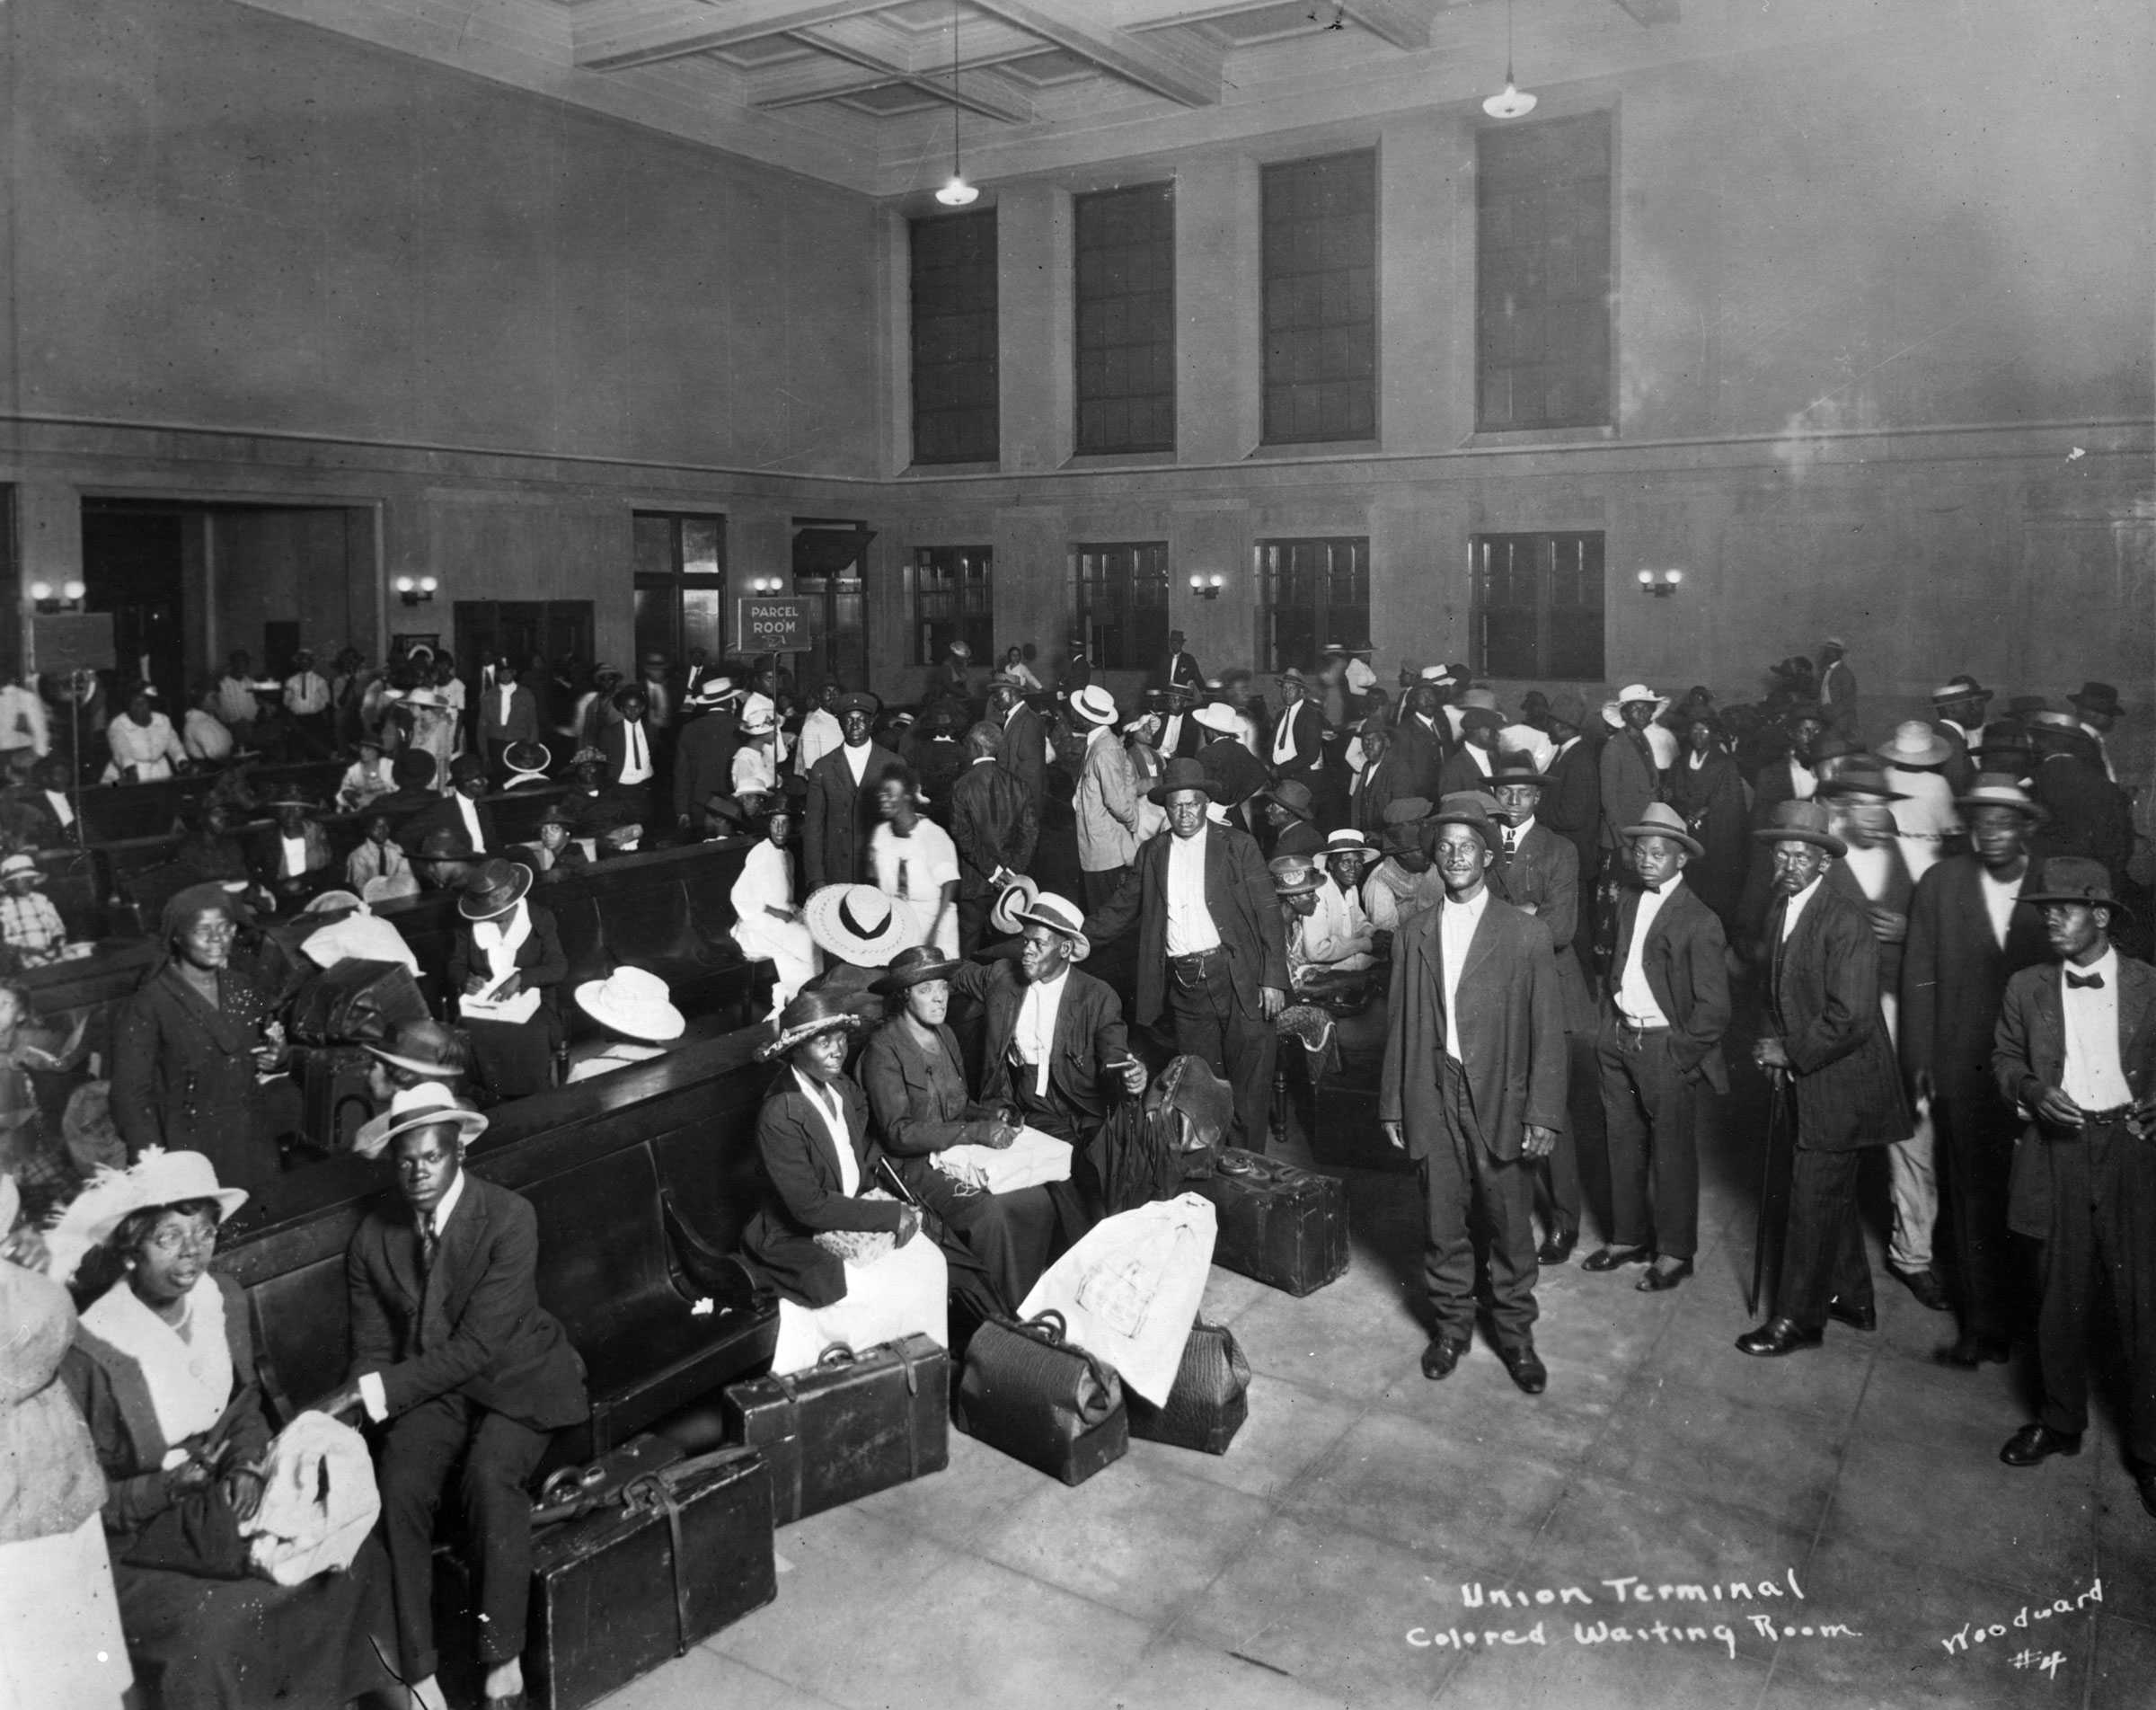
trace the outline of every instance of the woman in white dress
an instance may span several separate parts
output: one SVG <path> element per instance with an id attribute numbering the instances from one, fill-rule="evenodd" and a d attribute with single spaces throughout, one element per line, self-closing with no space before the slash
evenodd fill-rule
<path id="1" fill-rule="evenodd" d="M 777 972 L 773 1014 L 782 1008 L 817 971 L 821 961 L 795 899 L 791 861 L 787 849 L 794 820 L 791 811 L 781 805 L 764 819 L 764 837 L 749 851 L 729 895 L 736 913 L 735 941 L 747 959 L 772 961 Z"/>
<path id="2" fill-rule="evenodd" d="M 961 876 L 956 847 L 948 832 L 919 813 L 916 779 L 909 766 L 887 766 L 876 787 L 880 822 L 871 835 L 870 848 L 871 875 L 878 889 L 915 917 L 920 927 L 920 942 L 931 944 L 952 958 L 959 953 L 957 900 Z"/>
<path id="3" fill-rule="evenodd" d="M 111 757 L 100 779 L 103 784 L 148 782 L 172 777 L 175 766 L 186 764 L 188 757 L 169 718 L 153 704 L 157 691 L 146 682 L 133 687 L 122 713 L 112 720 L 106 730 Z"/>

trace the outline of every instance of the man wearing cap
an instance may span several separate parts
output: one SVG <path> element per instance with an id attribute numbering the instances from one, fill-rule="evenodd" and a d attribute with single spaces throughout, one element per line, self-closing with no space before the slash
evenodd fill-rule
<path id="1" fill-rule="evenodd" d="M 31 855 L 18 851 L 0 861 L 0 938 L 18 967 L 37 967 L 57 960 L 67 936 L 66 927 L 56 907 L 41 891 L 45 878 Z"/>
<path id="2" fill-rule="evenodd" d="M 864 873 L 869 838 L 879 820 L 876 802 L 877 784 L 887 767 L 901 763 L 894 752 L 870 739 L 872 722 L 879 704 L 875 696 L 857 691 L 840 697 L 836 709 L 844 736 L 839 749 L 824 756 L 811 771 L 804 810 L 804 882 L 809 894 L 827 884 L 856 882 Z"/>
<path id="3" fill-rule="evenodd" d="M 1941 1363 L 1964 1369 L 2006 1359 L 2017 1321 L 2017 1268 L 2007 1226 L 2010 1172 L 2020 1121 L 2010 1099 L 2002 1099 L 1991 1072 L 1993 1036 L 2008 982 L 2020 970 L 2046 961 L 2050 948 L 2039 910 L 2027 901 L 2037 882 L 2028 845 L 2042 810 L 2012 777 L 1986 773 L 1957 802 L 1969 830 L 1970 850 L 1942 860 L 1919 879 L 1911 901 L 1901 979 L 1900 1060 L 1913 1100 L 1930 1104 L 1940 1204 L 1950 1230 L 1953 1267 L 1946 1280 L 1959 1326 L 1955 1342 L 1936 1351 Z M 1921 1299 L 1931 1290 L 1904 1276 Z"/>
<path id="4" fill-rule="evenodd" d="M 1859 740 L 1857 701 L 1858 685 L 1846 658 L 1847 647 L 1842 639 L 1830 637 L 1821 645 L 1816 698 L 1826 713 L 1830 726 L 1852 741 Z"/>
<path id="5" fill-rule="evenodd" d="M 2052 960 L 2015 973 L 2008 983 L 1995 1034 L 1993 1068 L 2001 1096 L 2033 1118 L 2014 1157 L 2010 1218 L 2014 1230 L 2043 1243 L 2037 1340 L 2043 1402 L 2036 1420 L 2015 1432 L 2000 1452 L 2009 1466 L 2032 1467 L 2054 1454 L 2078 1454 L 2088 1414 L 2088 1343 L 2096 1321 L 2099 1276 L 2107 1280 L 2119 1360 L 2126 1378 L 2126 1450 L 2143 1506 L 2156 1519 L 2156 1265 L 2148 1234 L 2156 1225 L 2156 1168 L 2150 1134 L 2156 1129 L 2156 969 L 2118 953 L 2110 931 L 2122 913 L 2107 871 L 2086 858 L 2048 860 L 2024 900 L 2041 908 Z"/>
<path id="6" fill-rule="evenodd" d="M 2090 680 L 2085 681 L 2081 690 L 2065 697 L 2078 710 L 2080 725 L 2093 743 L 2108 780 L 2116 785 L 2119 776 L 2104 740 L 2124 712 L 2116 688 L 2109 683 Z"/>
<path id="7" fill-rule="evenodd" d="M 1433 869 L 1427 838 L 1432 802 L 1421 796 L 1398 796 L 1387 805 L 1381 845 L 1383 857 L 1364 883 L 1363 899 L 1371 926 L 1383 936 L 1376 946 L 1383 955 L 1392 935 L 1417 915 L 1437 905 L 1444 896 L 1443 876 Z"/>
<path id="8" fill-rule="evenodd" d="M 1550 935 L 1541 923 L 1493 896 L 1486 880 L 1499 838 L 1489 798 L 1478 793 L 1448 796 L 1432 817 L 1445 900 L 1404 925 L 1393 940 L 1387 1043 L 1379 1088 L 1379 1120 L 1388 1141 L 1417 1160 L 1426 1213 L 1425 1276 L 1433 1323 L 1421 1369 L 1431 1380 L 1448 1377 L 1471 1342 L 1477 1310 L 1471 1217 L 1478 1212 L 1488 1233 L 1491 1322 L 1498 1353 L 1516 1385 L 1528 1395 L 1542 1393 L 1548 1374 L 1533 1344 L 1537 1256 L 1532 1218 L 1534 1162 L 1549 1156 L 1564 1124 L 1568 1069 L 1562 1000 Z"/>
<path id="9" fill-rule="evenodd" d="M 1606 862 L 1621 858 L 1625 848 L 1621 828 L 1640 822 L 1648 804 L 1659 798 L 1659 775 L 1652 748 L 1644 731 L 1665 704 L 1647 685 L 1631 684 L 1620 690 L 1617 701 L 1621 725 L 1604 745 L 1599 758 L 1599 802 L 1602 822 L 1599 844 Z"/>
<path id="10" fill-rule="evenodd" d="M 1185 633 L 1179 629 L 1170 631 L 1166 640 L 1166 654 L 1149 679 L 1148 687 L 1163 689 L 1182 686 L 1192 691 L 1194 696 L 1204 689 L 1206 679 L 1194 656 L 1185 650 Z"/>
<path id="11" fill-rule="evenodd" d="M 384 1134 L 402 1205 L 375 1204 L 353 1233 L 345 1261 L 351 1360 L 343 1387 L 315 1403 L 314 1411 L 380 1425 L 379 1484 L 403 1679 L 415 1703 L 433 1708 L 446 1704 L 437 1682 L 432 1582 L 437 1511 L 457 1470 L 456 1486 L 479 1623 L 478 1650 L 489 1703 L 520 1698 L 531 1570 L 529 1483 L 556 1431 L 588 1416 L 584 1366 L 560 1324 L 538 1303 L 538 1221 L 530 1202 L 512 1191 L 464 1172 L 464 1149 L 488 1119 L 459 1106 L 446 1087 L 423 1083 L 396 1095 L 395 1113 Z"/>
<path id="12" fill-rule="evenodd" d="M 1828 1316 L 1864 1332 L 1877 1327 L 1870 1275 L 1855 1200 L 1861 1152 L 1908 1138 L 1911 1127 L 1899 1076 L 1878 1000 L 1878 955 L 1873 930 L 1856 904 L 1825 879 L 1829 863 L 1848 852 L 1830 830 L 1824 803 L 1785 801 L 1754 837 L 1770 846 L 1775 896 L 1766 924 L 1767 977 L 1754 1060 L 1776 1084 L 1792 1087 L 1796 1108 L 1796 1145 L 1781 1272 L 1768 1322 L 1736 1339 L 1740 1351 L 1776 1358 L 1821 1343 Z"/>
<path id="13" fill-rule="evenodd" d="M 1307 990 L 1316 976 L 1330 972 L 1350 973 L 1365 970 L 1374 965 L 1371 932 L 1365 918 L 1360 927 L 1343 926 L 1345 917 L 1339 908 L 1324 907 L 1326 892 L 1336 898 L 1341 894 L 1329 875 L 1319 871 L 1308 855 L 1278 855 L 1268 864 L 1275 893 L 1280 903 L 1291 990 Z"/>
<path id="14" fill-rule="evenodd" d="M 1215 788 L 1197 760 L 1171 760 L 1152 797 L 1167 810 L 1168 828 L 1141 847 L 1133 874 L 1112 899 L 1087 917 L 1086 933 L 1096 943 L 1110 942 L 1136 922 L 1139 931 L 1135 1021 L 1151 1027 L 1166 1013 L 1172 1016 L 1178 1051 L 1197 1056 L 1234 1086 L 1239 1146 L 1262 1151 L 1268 1133 L 1276 1034 L 1272 1024 L 1286 999 L 1288 979 L 1280 916 L 1256 844 L 1247 834 L 1210 820 L 1206 810 Z"/>
<path id="15" fill-rule="evenodd" d="M 1118 711 L 1114 699 L 1103 687 L 1089 686 L 1071 696 L 1068 704 L 1072 715 L 1084 731 L 1084 749 L 1074 802 L 1084 900 L 1088 908 L 1097 908 L 1112 897 L 1128 873 L 1137 850 L 1142 802 L 1129 758 L 1115 731 Z"/>
<path id="16" fill-rule="evenodd" d="M 1966 793 L 1975 782 L 1976 768 L 1972 753 L 1981 746 L 1984 711 L 1994 692 L 1983 687 L 1975 677 L 1963 672 L 1932 691 L 1934 731 L 1948 745 L 1949 756 L 1943 767 L 1949 786 L 1957 795 Z"/>
<path id="17" fill-rule="evenodd" d="M 1027 872 L 1038 838 L 1038 813 L 1016 780 L 997 763 L 1003 732 L 994 723 L 982 720 L 968 730 L 965 744 L 968 764 L 952 786 L 948 809 L 950 833 L 958 852 L 960 872 L 959 918 L 961 953 L 970 955 L 978 948 L 993 901 L 1013 876 Z"/>
<path id="18" fill-rule="evenodd" d="M 1706 1094 L 1727 1093 L 1728 1082 L 1720 1043 L 1731 1014 L 1721 922 L 1684 881 L 1683 869 L 1703 851 L 1675 809 L 1650 802 L 1639 823 L 1628 828 L 1630 866 L 1639 884 L 1619 891 L 1611 988 L 1603 1010 L 1595 1057 L 1610 1158 L 1613 1218 L 1612 1241 L 1583 1261 L 1583 1270 L 1598 1272 L 1652 1261 L 1635 1288 L 1647 1293 L 1674 1289 L 1691 1275 L 1697 1249 L 1698 1194 L 1697 1130 Z"/>
<path id="19" fill-rule="evenodd" d="M 998 763 L 1020 784 L 1038 815 L 1042 811 L 1047 793 L 1047 746 L 1045 730 L 1039 718 L 1026 700 L 1018 680 L 1000 676 L 991 681 L 989 695 L 989 716 L 1002 730 L 1003 737 Z"/>
<path id="20" fill-rule="evenodd" d="M 1460 745 L 1445 760 L 1439 773 L 1439 795 L 1487 790 L 1489 774 L 1495 769 L 1496 740 L 1504 721 L 1488 691 L 1471 691 L 1460 710 Z"/>
<path id="21" fill-rule="evenodd" d="M 446 964 L 448 984 L 458 998 L 480 1077 L 499 1100 L 545 1091 L 552 1085 L 552 1055 L 563 1037 L 553 990 L 567 975 L 568 966 L 552 911 L 528 902 L 533 871 L 520 864 L 495 857 L 482 861 L 466 872 L 458 899 L 459 922 Z"/>
<path id="22" fill-rule="evenodd" d="M 403 826 L 401 837 L 408 846 L 423 841 L 431 831 L 445 828 L 457 832 L 472 850 L 482 853 L 499 849 L 501 846 L 492 811 L 481 802 L 487 787 L 488 773 L 485 764 L 473 754 L 460 755 L 449 764 L 451 793 L 415 816 Z"/>

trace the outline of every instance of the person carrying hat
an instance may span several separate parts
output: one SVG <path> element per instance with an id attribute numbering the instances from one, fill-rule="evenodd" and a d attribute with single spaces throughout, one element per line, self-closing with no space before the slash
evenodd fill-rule
<path id="1" fill-rule="evenodd" d="M 1119 713 L 1112 696 L 1100 686 L 1090 686 L 1074 693 L 1067 702 L 1072 718 L 1084 731 L 1084 748 L 1074 800 L 1078 850 L 1085 904 L 1090 908 L 1099 907 L 1115 893 L 1128 873 L 1138 849 L 1142 800 L 1128 756 L 1114 728 Z"/>
<path id="2" fill-rule="evenodd" d="M 959 926 L 961 952 L 969 955 L 979 947 L 993 901 L 1014 875 L 1024 873 L 1031 864 L 1038 837 L 1038 812 L 1015 778 L 997 764 L 1003 732 L 994 722 L 981 720 L 968 731 L 964 746 L 968 765 L 952 784 L 946 810 L 950 830 L 959 860 Z"/>
<path id="3" fill-rule="evenodd" d="M 552 911 L 528 901 L 534 872 L 521 864 L 497 857 L 481 861 L 464 874 L 458 899 L 458 922 L 446 968 L 449 988 L 457 994 L 480 1077 L 495 1099 L 515 1098 L 546 1090 L 553 1084 L 553 1053 L 563 1039 L 554 991 L 569 970 Z"/>
<path id="4" fill-rule="evenodd" d="M 1820 1344 L 1828 1317 L 1866 1333 L 1877 1327 L 1871 1279 L 1855 1198 L 1862 1151 L 1908 1139 L 1913 1126 L 1879 1003 L 1877 938 L 1861 908 L 1825 879 L 1829 864 L 1847 854 L 1847 846 L 1832 833 L 1825 803 L 1784 801 L 1754 837 L 1770 848 L 1775 898 L 1767 917 L 1763 1032 L 1754 1044 L 1754 1060 L 1794 1097 L 1796 1146 L 1780 1274 L 1767 1322 L 1736 1339 L 1740 1352 L 1776 1358 Z"/>
<path id="5" fill-rule="evenodd" d="M 2015 1432 L 1999 1454 L 2008 1466 L 2032 1467 L 2052 1456 L 2078 1454 L 2088 1415 L 2088 1351 L 2101 1278 L 2107 1288 L 2125 1383 L 2126 1456 L 2144 1511 L 2156 1519 L 2156 1259 L 2147 1237 L 2156 1224 L 2156 1169 L 2150 1136 L 2156 1131 L 2156 968 L 2118 953 L 2111 932 L 2124 913 L 2108 873 L 2093 860 L 2068 857 L 2048 860 L 2023 900 L 2042 909 L 2051 958 L 2010 977 L 2001 1008 L 1991 1067 L 2002 1098 L 2032 1116 L 2027 1134 L 2015 1152 L 2010 1217 L 2013 1229 L 2043 1244 L 2036 1343 L 2043 1400 L 2036 1419 Z"/>
<path id="6" fill-rule="evenodd" d="M 560 1323 L 538 1303 L 538 1219 L 528 1200 L 465 1171 L 464 1150 L 488 1126 L 485 1115 L 462 1107 L 446 1086 L 424 1082 L 397 1094 L 382 1138 L 397 1192 L 367 1209 L 347 1248 L 346 1276 L 351 1358 L 343 1384 L 315 1404 L 315 1412 L 377 1427 L 382 1536 L 388 1549 L 401 1672 L 414 1703 L 432 1710 L 446 1705 L 437 1682 L 433 1584 L 436 1516 L 454 1471 L 478 1623 L 478 1650 L 487 1702 L 520 1698 L 531 1568 L 529 1484 L 556 1431 L 582 1422 L 589 1414 L 584 1365 Z"/>
<path id="7" fill-rule="evenodd" d="M 758 1059 L 780 1063 L 757 1116 L 756 1140 L 765 1185 L 761 1202 L 742 1236 L 741 1254 L 751 1274 L 779 1295 L 779 1333 L 771 1370 L 780 1377 L 814 1365 L 823 1350 L 836 1342 L 859 1350 L 917 1333 L 948 1343 L 948 1272 L 943 1254 L 932 1233 L 924 1239 L 923 1209 L 891 1195 L 888 1155 L 870 1131 L 867 1094 L 844 1073 L 851 1035 L 862 1024 L 837 993 L 812 991 L 797 996 L 782 1013 Z"/>
<path id="8" fill-rule="evenodd" d="M 877 819 L 877 787 L 887 768 L 900 763 L 898 755 L 871 739 L 872 721 L 879 704 L 873 696 L 855 692 L 840 697 L 836 709 L 844 731 L 841 746 L 817 761 L 809 774 L 804 827 L 804 882 L 811 894 L 827 885 L 850 883 L 865 875 L 869 841 Z"/>
<path id="9" fill-rule="evenodd" d="M 1096 944 L 1111 941 L 1135 924 L 1139 929 L 1135 1020 L 1146 1027 L 1171 1014 L 1179 1053 L 1198 1056 L 1235 1087 L 1238 1145 L 1262 1152 L 1268 1136 L 1276 1034 L 1272 1024 L 1286 1000 L 1288 983 L 1285 935 L 1259 848 L 1247 834 L 1211 820 L 1206 811 L 1216 788 L 1196 760 L 1170 761 L 1153 796 L 1168 811 L 1168 828 L 1142 846 L 1132 875 L 1110 901 L 1088 916 L 1084 930 Z"/>
<path id="10" fill-rule="evenodd" d="M 284 1587 L 250 1574 L 248 1527 L 263 1503 L 272 1434 L 262 1407 L 249 1306 L 238 1284 L 210 1268 L 220 1228 L 250 1196 L 222 1184 L 209 1159 L 196 1151 L 148 1154 L 125 1172 L 103 1174 L 64 1214 L 49 1240 L 60 1276 L 89 1300 L 58 1375 L 87 1430 L 102 1477 L 104 1533 L 129 1661 L 145 1700 L 164 1706 L 249 1705 L 271 1701 L 331 1705 L 393 1688 L 371 1642 L 388 1629 L 388 1566 L 376 1542 L 364 1542 L 348 1568 Z"/>
<path id="11" fill-rule="evenodd" d="M 513 745 L 539 742 L 541 735 L 539 704 L 533 688 L 525 683 L 506 655 L 496 660 L 491 682 L 481 690 L 478 699 L 478 727 L 483 762 L 490 775 L 501 779 L 508 775 L 508 751 Z"/>
<path id="12" fill-rule="evenodd" d="M 40 966 L 57 961 L 67 938 L 67 929 L 57 908 L 42 892 L 45 876 L 31 855 L 17 852 L 0 860 L 0 939 L 15 966 L 25 968 Z"/>
<path id="13" fill-rule="evenodd" d="M 1491 1319 L 1499 1356 L 1516 1386 L 1530 1395 L 1544 1390 L 1548 1374 L 1533 1346 L 1537 1259 L 1532 1218 L 1535 1161 L 1549 1156 L 1565 1123 L 1568 1064 L 1562 998 L 1549 932 L 1533 918 L 1493 896 L 1486 879 L 1500 839 L 1489 796 L 1477 793 L 1448 796 L 1431 816 L 1445 900 L 1406 923 L 1393 939 L 1387 1042 L 1379 1084 L 1379 1121 L 1388 1141 L 1417 1162 L 1426 1218 L 1424 1267 L 1432 1328 L 1420 1369 L 1433 1381 L 1448 1378 L 1471 1343 L 1477 1310 L 1471 1215 L 1487 1228 Z"/>
<path id="14" fill-rule="evenodd" d="M 2019 1274 L 2007 1221 L 2010 1171 L 2021 1121 L 2010 1099 L 2002 1098 L 1990 1071 L 1994 1032 L 2009 980 L 2050 955 L 2040 909 L 2028 899 L 2038 884 L 2028 846 L 2043 811 L 2012 776 L 1984 773 L 1957 803 L 1968 828 L 1970 849 L 1944 858 L 1919 879 L 1910 903 L 1902 963 L 1898 1048 L 1913 1101 L 1929 1110 L 1934 1139 L 1938 1209 L 1951 1234 L 1946 1273 L 1905 1268 L 1904 1256 L 1890 1249 L 1889 1263 L 1919 1299 L 1929 1307 L 1953 1306 L 1958 1326 L 1955 1341 L 1934 1351 L 1939 1362 L 1962 1370 L 2006 1359 L 2016 1327 Z"/>

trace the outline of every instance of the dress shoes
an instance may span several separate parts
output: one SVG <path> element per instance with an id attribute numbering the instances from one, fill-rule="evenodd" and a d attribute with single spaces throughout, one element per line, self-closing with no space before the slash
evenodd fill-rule
<path id="1" fill-rule="evenodd" d="M 1625 1265 L 1647 1263 L 1653 1256 L 1650 1249 L 1645 1246 L 1621 1248 L 1604 1245 L 1597 1250 L 1582 1262 L 1582 1270 L 1594 1272 L 1606 1272 Z"/>
<path id="2" fill-rule="evenodd" d="M 1440 1380 L 1451 1375 L 1467 1349 L 1467 1342 L 1463 1340 L 1438 1336 L 1428 1343 L 1421 1356 L 1420 1369 L 1427 1379 Z"/>
<path id="3" fill-rule="evenodd" d="M 1541 1263 L 1550 1265 L 1561 1265 L 1568 1262 L 1577 1243 L 1578 1233 L 1576 1228 L 1558 1231 L 1543 1241 L 1538 1249 L 1537 1257 Z"/>
<path id="4" fill-rule="evenodd" d="M 1831 1298 L 1825 1310 L 1829 1318 L 1860 1332 L 1871 1333 L 1876 1331 L 1878 1321 L 1876 1305 L 1851 1306 L 1837 1296 Z"/>
<path id="5" fill-rule="evenodd" d="M 1932 1357 L 1937 1363 L 1957 1369 L 1973 1370 L 1986 1363 L 2006 1363 L 2010 1353 L 2007 1344 L 1978 1337 L 1964 1335 L 1953 1342 L 1936 1349 Z"/>
<path id="6" fill-rule="evenodd" d="M 1906 1271 L 1889 1265 L 1888 1270 L 1925 1308 L 1938 1313 L 1950 1310 L 1950 1304 L 1942 1282 L 1935 1271 L 1928 1267 L 1921 1270 Z"/>
<path id="7" fill-rule="evenodd" d="M 1787 1317 L 1775 1317 L 1761 1327 L 1737 1338 L 1735 1345 L 1740 1351 L 1751 1356 L 1770 1358 L 1785 1356 L 1799 1350 L 1818 1347 L 1823 1342 L 1823 1332 L 1819 1330 L 1806 1331 Z"/>
<path id="8" fill-rule="evenodd" d="M 1666 1268 L 1651 1264 L 1635 1286 L 1637 1291 L 1652 1292 L 1673 1290 L 1693 1274 L 1693 1262 L 1688 1258 Z"/>
<path id="9" fill-rule="evenodd" d="M 1524 1342 L 1515 1346 L 1499 1348 L 1499 1356 L 1516 1386 L 1527 1395 L 1540 1395 L 1546 1389 L 1548 1381 L 1547 1369 L 1530 1342 Z"/>
<path id="10" fill-rule="evenodd" d="M 2039 1422 L 2033 1422 L 2020 1428 L 2001 1449 L 2000 1457 L 2004 1464 L 2018 1467 L 2034 1466 L 2053 1455 L 2073 1456 L 2079 1454 L 2081 1445 L 2081 1434 L 2056 1431 Z M 2145 1484 L 2143 1497 L 2147 1500 Z"/>

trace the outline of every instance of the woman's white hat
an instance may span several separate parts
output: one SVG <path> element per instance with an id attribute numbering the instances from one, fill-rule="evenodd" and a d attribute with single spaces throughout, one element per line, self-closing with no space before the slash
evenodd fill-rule
<path id="1" fill-rule="evenodd" d="M 669 988 L 659 976 L 632 966 L 622 966 L 605 979 L 582 982 L 573 989 L 576 1004 L 601 1024 L 637 1040 L 658 1042 L 677 1040 L 685 1030 L 685 1016 L 671 1003 Z"/>

